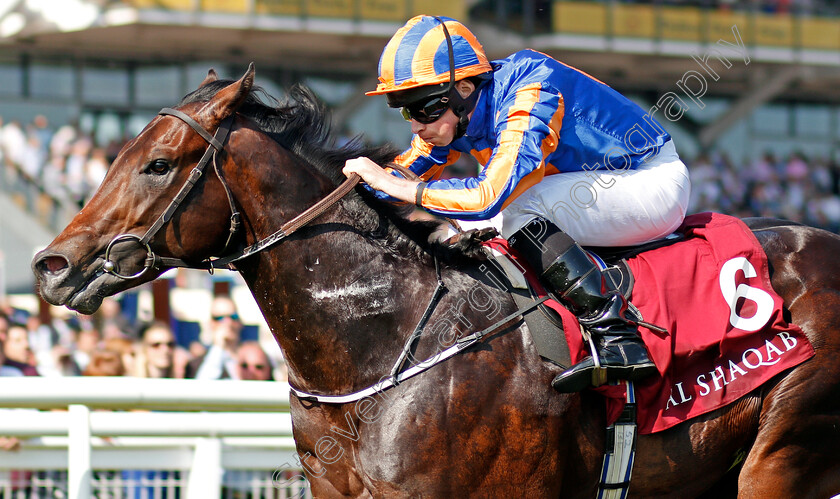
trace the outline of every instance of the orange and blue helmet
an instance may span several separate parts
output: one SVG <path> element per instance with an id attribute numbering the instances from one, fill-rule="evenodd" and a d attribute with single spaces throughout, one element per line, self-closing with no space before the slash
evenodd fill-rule
<path id="1" fill-rule="evenodd" d="M 433 85 L 445 90 L 450 84 L 451 79 L 456 81 L 473 76 L 477 76 L 492 71 L 483 48 L 471 31 L 459 22 L 451 18 L 420 15 L 409 20 L 403 27 L 399 29 L 387 44 L 380 58 L 378 70 L 379 82 L 376 89 L 365 94 L 368 95 L 389 94 Z"/>

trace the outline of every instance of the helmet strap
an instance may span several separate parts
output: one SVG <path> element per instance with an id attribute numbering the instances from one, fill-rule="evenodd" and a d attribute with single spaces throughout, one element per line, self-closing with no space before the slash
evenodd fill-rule
<path id="1" fill-rule="evenodd" d="M 448 90 L 450 101 L 450 107 L 454 113 L 459 119 L 453 140 L 456 140 L 464 135 L 470 122 L 469 115 L 474 108 L 478 95 L 478 87 L 466 99 L 462 97 L 455 87 L 454 49 L 450 34 L 443 20 L 438 16 L 434 16 L 441 24 L 447 43 L 450 74 Z"/>
<path id="2" fill-rule="evenodd" d="M 464 135 L 470 122 L 469 114 L 473 111 L 479 94 L 479 89 L 477 86 L 468 97 L 463 98 L 457 89 L 453 88 L 450 93 L 450 107 L 454 113 L 459 119 L 453 140 L 456 140 Z"/>

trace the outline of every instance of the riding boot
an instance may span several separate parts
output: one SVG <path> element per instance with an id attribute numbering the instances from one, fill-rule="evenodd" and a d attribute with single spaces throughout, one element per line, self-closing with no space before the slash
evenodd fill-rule
<path id="1" fill-rule="evenodd" d="M 540 280 L 554 296 L 578 317 L 580 323 L 591 336 L 595 345 L 598 361 L 589 356 L 556 377 L 551 385 L 560 392 L 577 392 L 591 385 L 598 386 L 609 380 L 626 379 L 634 381 L 656 373 L 656 368 L 639 336 L 637 326 L 628 315 L 628 302 L 624 297 L 602 273 L 598 267 L 574 240 L 550 222 L 539 217 L 528 224 L 510 238 L 510 243 L 534 268 L 542 270 Z"/>

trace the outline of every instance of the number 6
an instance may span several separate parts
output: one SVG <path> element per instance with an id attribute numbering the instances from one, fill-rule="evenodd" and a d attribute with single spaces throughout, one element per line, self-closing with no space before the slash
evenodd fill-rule
<path id="1" fill-rule="evenodd" d="M 730 322 L 733 327 L 746 331 L 756 331 L 764 327 L 771 318 L 774 310 L 774 304 L 772 296 L 764 290 L 743 284 L 735 286 L 735 278 L 738 271 L 743 271 L 746 278 L 756 277 L 757 273 L 752 264 L 744 257 L 738 257 L 729 260 L 721 267 L 719 282 L 722 294 L 730 309 Z M 737 314 L 736 307 L 738 299 L 743 297 L 756 303 L 757 310 L 752 317 L 746 318 Z"/>

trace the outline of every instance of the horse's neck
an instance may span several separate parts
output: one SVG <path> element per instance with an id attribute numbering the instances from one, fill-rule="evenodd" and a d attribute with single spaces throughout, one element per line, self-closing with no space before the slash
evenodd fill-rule
<path id="1" fill-rule="evenodd" d="M 243 274 L 288 362 L 291 381 L 303 389 L 342 392 L 358 387 L 360 380 L 377 381 L 390 367 L 401 350 L 405 338 L 416 322 L 417 310 L 421 313 L 434 288 L 436 280 L 433 266 L 383 247 L 384 241 L 369 237 L 369 228 L 361 229 L 340 207 L 334 210 L 339 213 L 320 218 L 298 234 L 259 256 L 243 268 Z"/>

